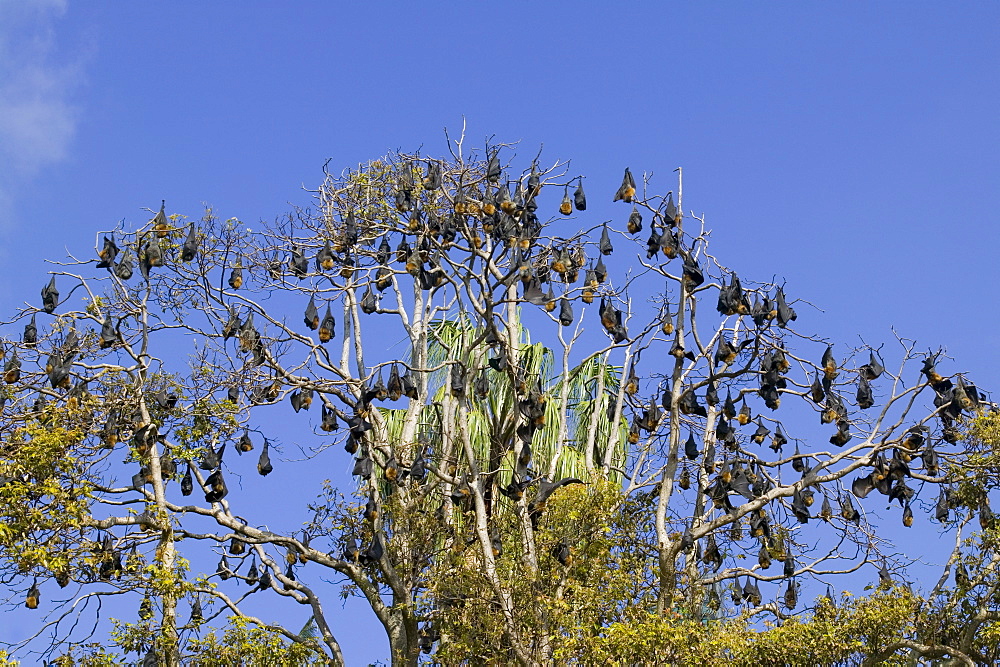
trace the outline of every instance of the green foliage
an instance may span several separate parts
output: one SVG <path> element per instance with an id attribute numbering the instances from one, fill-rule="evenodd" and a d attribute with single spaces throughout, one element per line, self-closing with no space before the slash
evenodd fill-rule
<path id="1" fill-rule="evenodd" d="M 636 521 L 643 515 L 633 501 L 625 501 L 618 484 L 596 478 L 588 485 L 571 485 L 557 491 L 548 502 L 537 535 L 539 570 L 526 569 L 519 543 L 512 540 L 496 563 L 501 577 L 509 586 L 519 614 L 517 620 L 534 645 L 551 640 L 556 646 L 572 641 L 573 637 L 618 622 L 624 622 L 630 609 L 655 607 L 655 596 L 650 596 L 649 554 L 635 547 L 640 541 L 636 534 L 644 527 Z M 510 658 L 496 614 L 488 581 L 484 578 L 480 551 L 473 548 L 461 548 L 444 558 L 432 583 L 432 594 L 444 602 L 434 620 L 446 637 L 435 657 L 447 664 L 467 656 L 491 662 Z M 561 541 L 569 547 L 571 562 L 564 566 L 556 559 L 554 550 Z M 517 526 L 503 525 L 499 531 L 509 535 Z"/>
<path id="2" fill-rule="evenodd" d="M 190 639 L 185 647 L 187 656 L 183 663 L 199 667 L 228 667 L 232 665 L 244 665 L 248 667 L 269 667 L 275 665 L 286 665 L 290 667 L 327 664 L 317 652 L 300 643 L 290 641 L 275 630 L 250 625 L 243 617 L 229 617 L 229 624 L 222 632 L 221 637 L 214 629 L 199 639 Z"/>
<path id="3" fill-rule="evenodd" d="M 326 664 L 319 654 L 304 643 L 291 641 L 275 629 L 252 625 L 244 617 L 230 616 L 224 629 L 204 629 L 200 637 L 190 637 L 181 643 L 182 664 L 200 667 L 230 667 L 237 664 L 246 667 L 269 667 L 276 665 L 295 667 Z M 53 662 L 60 667 L 102 667 L 132 663 L 115 652 L 116 648 L 126 655 L 133 654 L 144 655 L 153 647 L 150 641 L 159 635 L 150 620 L 130 624 L 115 619 L 112 633 L 113 647 L 94 643 L 74 646 Z M 0 662 L 0 666 L 17 664 Z"/>
<path id="4" fill-rule="evenodd" d="M 855 664 L 899 638 L 915 636 L 920 598 L 905 589 L 881 590 L 862 598 L 847 597 L 837 603 L 820 597 L 812 614 L 763 625 L 744 616 L 714 620 L 681 609 L 658 616 L 651 566 L 655 553 L 643 543 L 645 513 L 641 501 L 624 499 L 617 484 L 595 480 L 591 484 L 566 487 L 550 499 L 537 542 L 542 553 L 540 569 L 535 577 L 522 564 L 522 553 L 506 550 L 497 565 L 505 582 L 510 582 L 521 628 L 536 646 L 547 641 L 558 664 L 730 664 L 739 666 Z M 446 665 L 468 660 L 496 663 L 512 660 L 476 550 L 462 550 L 450 556 L 434 578 L 433 594 L 446 603 L 435 612 L 435 622 L 445 637 L 434 658 Z M 550 550 L 562 540 L 571 544 L 572 563 L 563 567 Z M 907 664 L 901 659 L 891 658 L 880 664 Z M 540 614 L 532 614 L 530 602 L 539 603 Z"/>
<path id="5" fill-rule="evenodd" d="M 652 612 L 631 609 L 626 620 L 612 623 L 596 632 L 591 628 L 579 628 L 556 650 L 559 661 L 587 664 L 727 664 L 735 667 L 800 666 L 851 664 L 882 649 L 894 639 L 912 630 L 911 622 L 918 600 L 904 590 L 879 592 L 868 598 L 850 599 L 835 608 L 824 597 L 817 601 L 817 611 L 810 616 L 790 619 L 779 625 L 762 628 L 756 627 L 743 617 L 731 620 L 707 622 L 670 615 L 661 617 Z M 880 664 L 907 664 L 902 661 L 889 660 Z"/>
<path id="6" fill-rule="evenodd" d="M 20 571 L 27 572 L 39 567 L 57 573 L 77 567 L 81 553 L 78 535 L 74 535 L 89 516 L 91 486 L 76 451 L 83 437 L 79 427 L 71 424 L 75 417 L 71 410 L 50 408 L 47 423 L 30 422 L 10 433 L 3 446 L 4 456 L 0 457 L 0 477 L 6 482 L 0 486 L 0 558 L 13 562 Z"/>

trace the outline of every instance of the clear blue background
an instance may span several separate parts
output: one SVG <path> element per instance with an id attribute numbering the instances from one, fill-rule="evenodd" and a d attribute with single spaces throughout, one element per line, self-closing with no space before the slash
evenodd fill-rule
<path id="1" fill-rule="evenodd" d="M 848 343 L 891 339 L 891 328 L 929 348 L 945 347 L 982 387 L 994 386 L 998 375 L 997 286 L 1000 71 L 1000 4 L 983 2 L 693 3 L 465 3 L 197 2 L 149 3 L 0 0 L 0 259 L 0 313 L 37 300 L 46 269 L 42 259 L 92 254 L 96 230 L 149 218 L 141 209 L 167 198 L 169 211 L 199 216 L 202 202 L 250 223 L 275 218 L 293 203 L 306 204 L 328 157 L 335 172 L 397 148 L 444 154 L 443 127 L 457 132 L 466 119 L 470 144 L 481 145 L 486 137 L 520 142 L 525 156 L 543 146 L 546 159 L 572 159 L 572 172 L 586 174 L 592 200 L 613 192 L 624 166 L 655 172 L 666 190 L 675 166 L 685 169 L 685 208 L 706 213 L 717 257 L 747 277 L 788 279 L 790 293 L 818 305 L 823 314 L 800 305 L 813 330 Z M 384 640 L 371 615 L 344 612 L 334 624 L 352 665 L 386 656 Z M 5 614 L 0 636 L 22 629 L 20 614 Z M 330 475 L 344 483 L 346 471 L 336 468 Z"/>

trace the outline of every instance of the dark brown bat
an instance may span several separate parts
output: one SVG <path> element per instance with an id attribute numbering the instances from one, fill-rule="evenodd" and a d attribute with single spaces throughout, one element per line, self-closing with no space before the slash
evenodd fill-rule
<path id="1" fill-rule="evenodd" d="M 560 310 L 559 313 L 559 321 L 562 326 L 568 326 L 572 324 L 574 317 L 572 306 L 569 300 L 564 296 L 559 299 Z"/>
<path id="2" fill-rule="evenodd" d="M 642 216 L 634 204 L 627 223 L 627 229 L 629 233 L 634 234 L 641 232 L 643 228 L 642 223 Z"/>
<path id="3" fill-rule="evenodd" d="M 318 333 L 319 340 L 323 343 L 329 342 L 335 334 L 335 322 L 329 304 L 328 305 L 324 317 L 320 325 Z"/>
<path id="4" fill-rule="evenodd" d="M 587 207 L 586 198 L 582 184 L 582 176 L 578 180 L 578 185 L 574 192 L 574 205 L 577 211 L 585 211 Z"/>
<path id="5" fill-rule="evenodd" d="M 822 358 L 821 363 L 825 377 L 829 380 L 833 380 L 838 376 L 837 363 L 832 353 L 832 347 L 828 346 L 825 351 Z"/>
<path id="6" fill-rule="evenodd" d="M 559 208 L 559 212 L 564 215 L 570 215 L 573 209 L 572 202 L 569 196 L 568 185 L 564 187 L 564 195 L 560 204 Z"/>
<path id="7" fill-rule="evenodd" d="M 262 476 L 266 476 L 274 470 L 270 460 L 269 453 L 269 442 L 265 437 L 263 446 L 257 465 L 258 473 Z"/>
<path id="8" fill-rule="evenodd" d="M 787 304 L 785 295 L 782 288 L 778 288 L 776 298 L 776 314 L 779 327 L 786 328 L 788 323 L 797 319 L 797 315 L 794 309 Z"/>
<path id="9" fill-rule="evenodd" d="M 361 299 L 360 306 L 362 311 L 367 314 L 371 314 L 377 311 L 378 307 L 378 301 L 369 284 Z"/>
<path id="10" fill-rule="evenodd" d="M 770 430 L 763 425 L 762 423 L 758 422 L 758 426 L 756 430 L 752 436 L 751 435 L 751 440 L 757 444 L 762 444 L 764 440 L 770 434 Z"/>
<path id="11" fill-rule="evenodd" d="M 153 229 L 160 238 L 166 237 L 169 229 L 168 219 L 165 213 L 165 200 L 161 200 L 161 207 L 159 211 L 150 222 L 152 223 Z"/>
<path id="12" fill-rule="evenodd" d="M 200 242 L 196 227 L 192 224 L 190 227 L 189 232 L 182 246 L 181 253 L 181 261 L 186 262 L 192 261 L 197 254 Z"/>
<path id="13" fill-rule="evenodd" d="M 130 252 L 125 252 L 122 258 L 114 269 L 115 276 L 124 281 L 130 280 L 133 275 L 133 258 Z"/>
<path id="14" fill-rule="evenodd" d="M 218 502 L 225 498 L 228 493 L 227 487 L 225 483 L 221 469 L 211 473 L 205 483 L 206 489 L 205 498 L 206 502 L 213 503 Z"/>
<path id="15" fill-rule="evenodd" d="M 38 607 L 40 599 L 40 592 L 36 582 L 33 582 L 27 593 L 24 606 L 30 609 L 35 609 Z"/>
<path id="16" fill-rule="evenodd" d="M 306 276 L 308 272 L 308 263 L 304 254 L 299 250 L 297 246 L 293 245 L 290 251 L 290 256 L 288 264 L 290 272 L 300 280 Z"/>
<path id="17" fill-rule="evenodd" d="M 629 168 L 626 168 L 624 174 L 621 186 L 618 189 L 613 200 L 615 202 L 620 200 L 631 203 L 636 191 L 635 182 Z"/>
<path id="18" fill-rule="evenodd" d="M 691 253 L 683 252 L 684 261 L 682 277 L 689 289 L 694 289 L 704 283 L 704 275 L 700 267 L 694 257 Z"/>
<path id="19" fill-rule="evenodd" d="M 311 295 L 310 300 L 304 314 L 304 322 L 307 328 L 314 330 L 318 329 L 319 325 L 319 315 L 317 307 L 316 307 L 314 295 Z"/>
<path id="20" fill-rule="evenodd" d="M 844 419 L 837 420 L 838 431 L 828 440 L 833 444 L 837 446 L 843 446 L 852 439 L 850 431 L 850 423 Z"/>
<path id="21" fill-rule="evenodd" d="M 428 161 L 426 174 L 422 180 L 422 184 L 425 189 L 433 191 L 441 187 L 442 176 L 440 164 Z"/>
<path id="22" fill-rule="evenodd" d="M 870 356 L 869 363 L 861 367 L 861 370 L 866 379 L 870 381 L 877 379 L 884 371 L 884 367 L 875 356 L 873 352 L 870 352 Z"/>
<path id="23" fill-rule="evenodd" d="M 98 253 L 100 260 L 96 268 L 105 268 L 110 269 L 114 268 L 114 262 L 119 252 L 119 250 L 114 241 L 113 237 L 104 236 L 103 241 L 103 247 Z"/>
<path id="24" fill-rule="evenodd" d="M 862 371 L 859 375 L 858 390 L 857 388 L 856 398 L 859 408 L 864 409 L 871 408 L 874 404 L 874 400 L 871 387 L 866 373 Z"/>
<path id="25" fill-rule="evenodd" d="M 42 304 L 42 310 L 48 314 L 52 314 L 58 306 L 59 300 L 59 293 L 56 287 L 56 279 L 54 274 L 47 285 L 41 290 Z"/>

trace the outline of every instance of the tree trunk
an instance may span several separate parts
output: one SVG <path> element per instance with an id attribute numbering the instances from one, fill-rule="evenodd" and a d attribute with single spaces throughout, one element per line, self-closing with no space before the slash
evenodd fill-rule
<path id="1" fill-rule="evenodd" d="M 389 635 L 392 667 L 416 667 L 420 650 L 417 640 L 418 636 L 416 622 L 409 619 L 403 613 L 394 613 L 390 619 Z"/>

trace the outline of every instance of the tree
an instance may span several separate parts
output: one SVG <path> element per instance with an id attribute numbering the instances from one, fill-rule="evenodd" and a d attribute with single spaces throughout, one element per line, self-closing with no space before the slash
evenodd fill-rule
<path id="1" fill-rule="evenodd" d="M 874 490 L 888 498 L 905 527 L 937 488 L 936 520 L 951 525 L 987 508 L 995 461 L 979 461 L 960 441 L 965 416 L 984 411 L 986 396 L 963 374 L 941 375 L 942 353 L 921 353 L 913 342 L 898 337 L 892 348 L 849 348 L 797 329 L 796 301 L 784 285 L 741 279 L 711 254 L 703 218 L 683 211 L 680 175 L 675 193 L 626 171 L 620 186 L 593 188 L 615 204 L 612 222 L 591 220 L 582 177 L 536 156 L 518 170 L 512 145 L 493 144 L 480 154 L 466 152 L 464 138 L 451 142 L 446 159 L 396 153 L 335 176 L 325 169 L 312 209 L 299 209 L 256 232 L 208 211 L 197 224 L 161 208 L 146 225 L 105 231 L 97 258 L 56 262 L 41 300 L 16 314 L 22 340 L 6 344 L 0 534 L 5 581 L 34 608 L 52 584 L 73 588 L 70 598 L 39 627 L 50 655 L 69 654 L 67 622 L 103 596 L 131 595 L 142 601 L 138 621 L 118 625 L 115 642 L 155 663 L 215 664 L 227 650 L 284 652 L 286 663 L 344 662 L 327 600 L 337 596 L 331 576 L 367 602 L 385 630 L 395 664 L 416 664 L 425 652 L 447 662 L 472 659 L 536 664 L 557 659 L 655 661 L 724 650 L 751 660 L 834 623 L 857 629 L 834 648 L 813 637 L 812 651 L 842 659 L 864 654 L 994 655 L 903 619 L 915 607 L 944 618 L 969 594 L 968 582 L 951 595 L 941 582 L 927 597 L 882 594 L 844 606 L 832 592 L 805 618 L 796 618 L 803 584 L 832 584 L 873 564 L 883 588 L 902 583 L 905 567 L 863 500 Z M 234 456 L 260 452 L 256 470 L 265 478 L 294 443 L 283 442 L 266 415 L 305 415 L 323 442 L 303 449 L 306 465 L 330 465 L 340 444 L 353 456 L 357 485 L 346 498 L 330 483 L 319 489 L 306 528 L 260 526 L 248 498 L 269 480 L 244 479 L 240 490 L 226 482 L 250 466 Z M 283 597 L 308 607 L 312 621 L 300 632 L 246 611 L 255 596 Z M 965 566 L 984 582 L 995 566 L 981 545 Z M 233 623 L 222 638 L 196 638 L 198 627 L 227 615 Z M 983 623 L 992 623 L 994 584 L 976 583 L 985 594 Z M 194 338 L 195 351 L 183 369 L 183 345 Z M 195 565 L 220 559 L 214 574 Z"/>

